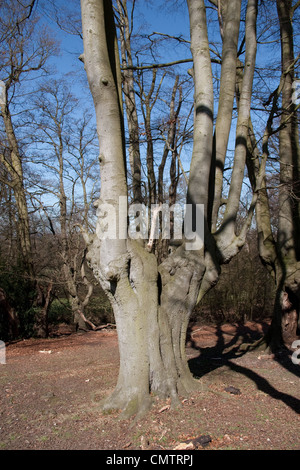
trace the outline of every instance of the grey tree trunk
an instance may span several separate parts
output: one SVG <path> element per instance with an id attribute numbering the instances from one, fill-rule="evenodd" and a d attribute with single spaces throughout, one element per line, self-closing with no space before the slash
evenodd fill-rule
<path id="1" fill-rule="evenodd" d="M 194 140 L 187 199 L 194 211 L 193 224 L 197 213 L 197 204 L 204 204 L 204 244 L 192 249 L 187 244 L 188 240 L 183 238 L 182 244 L 159 265 L 143 237 L 131 240 L 127 235 L 127 218 L 124 214 L 124 200 L 127 208 L 127 188 L 123 120 L 120 91 L 120 69 L 115 47 L 116 36 L 114 27 L 112 3 L 107 0 L 81 0 L 84 52 L 83 59 L 96 112 L 98 137 L 100 146 L 101 191 L 97 209 L 98 222 L 94 236 L 85 235 L 88 251 L 87 258 L 95 276 L 108 296 L 114 311 L 117 329 L 120 355 L 120 367 L 117 385 L 112 395 L 106 401 L 103 407 L 123 409 L 125 416 L 142 413 L 151 405 L 150 391 L 164 397 L 171 396 L 173 405 L 179 403 L 179 396 L 188 393 L 196 384 L 189 370 L 185 350 L 186 334 L 190 316 L 196 304 L 217 281 L 220 271 L 220 263 L 231 258 L 239 251 L 245 239 L 245 228 L 242 234 L 235 235 L 232 220 L 230 239 L 213 237 L 209 229 L 207 218 L 211 165 L 213 150 L 213 82 L 206 23 L 206 10 L 203 0 L 188 0 L 191 34 L 191 49 L 193 54 L 195 95 Z M 256 47 L 255 37 L 256 1 L 250 0 L 248 8 L 246 47 L 249 66 L 243 85 L 243 103 L 240 107 L 240 130 L 249 119 L 251 91 Z M 245 154 L 238 148 L 236 152 L 237 160 L 234 179 L 237 185 L 232 197 L 230 212 L 236 219 L 237 201 L 243 178 L 242 166 L 245 162 Z M 111 225 L 115 218 L 118 222 L 116 232 Z M 150 184 L 152 165 L 149 160 Z M 155 83 L 155 74 L 153 74 L 153 87 Z"/>

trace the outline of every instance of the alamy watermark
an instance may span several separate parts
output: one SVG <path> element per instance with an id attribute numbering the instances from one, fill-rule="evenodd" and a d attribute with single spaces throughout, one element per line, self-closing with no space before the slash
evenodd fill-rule
<path id="1" fill-rule="evenodd" d="M 5 342 L 0 340 L 0 364 L 6 364 L 6 349 Z"/>
<path id="2" fill-rule="evenodd" d="M 292 348 L 297 350 L 294 351 L 291 358 L 293 363 L 296 365 L 300 365 L 300 340 L 297 340 L 292 343 Z M 296 349 L 297 347 L 299 349 Z"/>
<path id="3" fill-rule="evenodd" d="M 293 90 L 292 101 L 295 105 L 299 105 L 300 103 L 300 79 L 295 79 L 293 83 Z"/>
<path id="4" fill-rule="evenodd" d="M 148 247 L 152 246 L 153 241 L 159 238 L 181 240 L 184 236 L 186 250 L 201 250 L 204 244 L 204 204 L 186 204 L 183 206 L 179 204 L 175 204 L 170 207 L 168 204 L 154 204 L 149 208 L 143 204 L 132 204 L 128 206 L 126 196 L 120 196 L 118 207 L 112 204 L 99 202 L 97 210 L 97 219 L 96 234 L 100 240 L 105 240 L 128 239 L 126 238 L 148 240 Z M 172 231 L 171 228 L 171 220 L 172 222 Z"/>

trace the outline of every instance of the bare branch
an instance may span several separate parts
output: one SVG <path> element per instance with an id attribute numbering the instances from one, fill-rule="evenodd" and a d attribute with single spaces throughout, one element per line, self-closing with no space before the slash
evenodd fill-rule
<path id="1" fill-rule="evenodd" d="M 124 70 L 130 69 L 133 70 L 146 70 L 160 68 L 170 67 L 186 63 L 190 63 L 194 61 L 191 57 L 190 59 L 183 59 L 167 63 L 156 64 L 136 66 L 133 65 L 131 66 L 120 67 Z M 221 64 L 221 60 L 216 59 L 212 58 L 210 62 L 217 64 Z"/>

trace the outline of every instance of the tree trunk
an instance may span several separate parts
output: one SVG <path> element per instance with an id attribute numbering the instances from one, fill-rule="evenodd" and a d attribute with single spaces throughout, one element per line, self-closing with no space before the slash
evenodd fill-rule
<path id="1" fill-rule="evenodd" d="M 6 341 L 13 340 L 17 338 L 19 334 L 19 320 L 16 313 L 14 309 L 10 304 L 4 289 L 0 288 L 0 321 L 2 340 Z"/>
<path id="2" fill-rule="evenodd" d="M 268 142 L 272 129 L 273 118 L 281 95 L 281 120 L 279 130 L 280 182 L 279 191 L 279 217 L 277 241 L 272 233 L 270 213 L 266 188 L 264 184 L 260 191 L 256 214 L 259 248 L 261 259 L 273 275 L 276 285 L 276 296 L 272 324 L 265 343 L 274 351 L 284 346 L 290 348 L 298 333 L 300 294 L 300 236 L 299 217 L 300 201 L 298 197 L 300 160 L 299 139 L 297 117 L 292 97 L 293 91 L 292 86 L 294 78 L 294 59 L 292 13 L 292 2 L 288 0 L 277 0 L 277 11 L 280 25 L 282 73 L 279 86 L 273 94 L 273 104 L 264 135 L 263 144 L 263 151 L 266 158 L 268 154 Z M 253 156 L 251 148 L 256 147 L 253 131 L 250 129 L 250 152 Z M 250 171 L 254 176 L 255 172 L 249 160 Z"/>
<path id="3" fill-rule="evenodd" d="M 35 301 L 35 305 L 40 309 L 36 315 L 34 328 L 34 332 L 35 336 L 45 338 L 49 337 L 49 330 L 48 315 L 51 304 L 53 298 L 52 293 L 53 288 L 53 284 L 54 283 L 50 282 L 45 292 L 43 287 L 37 283 L 37 296 Z"/>
<path id="4" fill-rule="evenodd" d="M 219 209 L 221 205 L 223 182 L 223 174 L 231 123 L 235 89 L 237 50 L 239 31 L 241 7 L 241 0 L 232 0 L 228 2 L 227 11 L 224 19 L 222 59 L 223 62 L 221 74 L 220 91 L 220 104 L 215 129 L 213 164 L 213 171 L 215 172 L 214 185 L 214 192 L 212 212 L 209 216 L 209 224 L 211 224 L 212 232 L 216 232 L 217 226 Z M 222 8 L 226 6 L 226 2 L 222 3 Z"/>
<path id="5" fill-rule="evenodd" d="M 88 247 L 87 259 L 102 287 L 109 297 L 115 316 L 119 341 L 120 363 L 118 382 L 115 391 L 106 401 L 105 408 L 123 408 L 125 416 L 137 413 L 143 413 L 150 404 L 149 390 L 164 397 L 171 396 L 173 403 L 179 403 L 178 395 L 190 389 L 193 382 L 187 363 L 185 353 L 186 332 L 190 315 L 197 300 L 200 283 L 205 269 L 198 252 L 189 252 L 183 247 L 158 268 L 156 257 L 145 249 L 144 240 L 129 240 L 120 232 L 117 237 L 105 237 L 105 222 L 110 221 L 107 217 L 107 209 L 111 208 L 115 214 L 119 214 L 120 206 L 120 196 L 127 196 L 124 162 L 124 148 L 119 103 L 118 88 L 114 79 L 117 75 L 117 65 L 113 57 L 114 52 L 108 45 L 114 42 L 114 33 L 112 17 L 112 8 L 110 2 L 92 2 L 82 0 L 82 12 L 84 39 L 84 61 L 89 83 L 94 100 L 97 117 L 97 125 L 101 151 L 101 169 L 102 177 L 101 192 L 97 210 L 98 218 L 96 233 L 93 237 L 86 236 Z M 212 126 L 212 119 L 209 115 L 209 125 Z"/>
<path id="6" fill-rule="evenodd" d="M 126 107 L 126 111 L 129 135 L 129 160 L 132 176 L 132 183 L 133 203 L 140 203 L 143 201 L 141 189 L 141 166 L 140 149 L 139 126 L 134 87 L 134 78 L 132 66 L 133 66 L 130 39 L 130 28 L 126 0 L 121 2 L 118 0 L 117 2 L 120 19 L 120 29 L 121 35 L 120 39 L 121 45 L 121 54 L 123 70 L 123 88 Z"/>
<path id="7" fill-rule="evenodd" d="M 3 119 L 7 138 L 9 146 L 9 156 L 7 159 L 4 155 L 0 155 L 1 160 L 11 177 L 9 184 L 13 191 L 15 197 L 17 212 L 17 229 L 20 253 L 20 257 L 25 271 L 33 283 L 34 279 L 34 273 L 31 242 L 30 236 L 29 219 L 28 210 L 24 182 L 22 160 L 9 109 L 7 103 L 7 90 L 5 86 L 4 90 L 5 100 L 1 104 L 1 112 Z"/>
<path id="8" fill-rule="evenodd" d="M 112 395 L 106 401 L 104 408 L 115 408 L 124 410 L 123 416 L 143 413 L 151 404 L 149 389 L 153 393 L 165 398 L 171 396 L 173 406 L 179 403 L 178 395 L 185 396 L 195 384 L 189 369 L 185 352 L 187 328 L 190 316 L 196 303 L 200 284 L 205 270 L 204 264 L 199 263 L 199 255 L 181 248 L 178 253 L 164 261 L 158 269 L 156 258 L 153 254 L 147 252 L 139 241 L 127 240 L 127 257 L 123 258 L 124 265 L 118 281 L 107 283 L 100 276 L 99 281 L 109 297 L 112 305 L 116 322 L 119 342 L 120 364 L 117 386 Z M 95 273 L 99 272 L 97 239 L 90 240 L 88 259 Z"/>

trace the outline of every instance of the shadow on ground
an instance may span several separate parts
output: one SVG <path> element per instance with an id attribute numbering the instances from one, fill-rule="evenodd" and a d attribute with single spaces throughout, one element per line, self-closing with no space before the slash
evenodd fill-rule
<path id="1" fill-rule="evenodd" d="M 300 414 L 300 399 L 278 390 L 254 370 L 237 363 L 235 360 L 245 355 L 249 351 L 248 347 L 244 348 L 240 346 L 250 345 L 253 344 L 265 334 L 269 326 L 268 324 L 264 324 L 261 334 L 244 325 L 237 325 L 234 333 L 228 341 L 228 334 L 222 329 L 222 325 L 216 325 L 214 333 L 218 339 L 212 347 L 205 347 L 201 346 L 193 339 L 192 326 L 188 332 L 188 340 L 191 348 L 195 350 L 199 351 L 199 355 L 189 360 L 189 366 L 191 371 L 194 376 L 200 379 L 207 374 L 221 367 L 226 366 L 232 370 L 247 377 L 253 381 L 258 389 L 271 397 L 284 403 L 297 413 Z M 291 373 L 300 378 L 300 365 L 294 364 L 291 358 L 292 352 L 287 350 L 283 350 L 274 355 L 270 356 L 270 359 L 275 361 Z"/>

